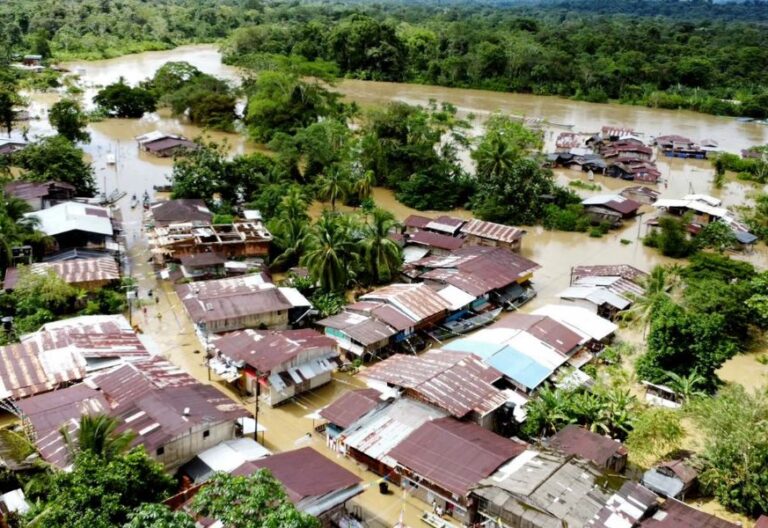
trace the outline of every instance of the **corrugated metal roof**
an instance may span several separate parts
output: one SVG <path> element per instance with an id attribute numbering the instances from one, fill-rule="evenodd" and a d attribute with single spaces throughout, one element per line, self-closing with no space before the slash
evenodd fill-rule
<path id="1" fill-rule="evenodd" d="M 412 319 L 417 323 L 445 312 L 449 309 L 449 304 L 422 282 L 411 284 L 392 284 L 376 290 L 360 297 L 363 300 L 379 300 L 389 303 Z"/>
<path id="2" fill-rule="evenodd" d="M 365 378 L 384 382 L 418 392 L 423 398 L 435 405 L 460 418 L 473 411 L 483 415 L 496 409 L 503 405 L 505 401 L 503 394 L 491 384 L 501 377 L 501 373 L 482 363 L 480 359 L 470 354 L 433 350 L 417 357 L 398 353 L 360 373 Z"/>
<path id="3" fill-rule="evenodd" d="M 549 446 L 568 455 L 576 455 L 587 460 L 591 460 L 600 467 L 604 468 L 608 466 L 612 457 L 619 455 L 626 455 L 626 448 L 619 442 L 590 431 L 578 425 L 572 424 L 567 426 L 549 439 Z"/>
<path id="4" fill-rule="evenodd" d="M 520 385 L 529 389 L 535 389 L 553 373 L 553 369 L 541 364 L 531 357 L 513 348 L 506 346 L 500 351 L 487 359 L 486 362 Z"/>
<path id="5" fill-rule="evenodd" d="M 640 521 L 639 528 L 736 528 L 741 525 L 730 522 L 694 508 L 674 499 L 668 499 L 661 506 L 657 512 L 650 517 Z"/>
<path id="6" fill-rule="evenodd" d="M 616 309 L 623 310 L 629 307 L 631 303 L 628 299 L 614 293 L 607 288 L 596 286 L 572 286 L 564 290 L 557 294 L 559 298 L 571 300 L 586 300 L 598 306 L 608 304 Z"/>
<path id="7" fill-rule="evenodd" d="M 636 522 L 652 507 L 656 505 L 658 498 L 655 493 L 632 481 L 624 483 L 618 492 L 611 496 L 606 504 L 588 524 L 589 527 L 600 528 L 631 528 L 636 526 Z"/>
<path id="8" fill-rule="evenodd" d="M 161 226 L 176 223 L 210 223 L 213 216 L 202 199 L 173 199 L 153 204 L 150 209 L 155 225 Z"/>
<path id="9" fill-rule="evenodd" d="M 526 231 L 515 227 L 476 219 L 472 219 L 465 224 L 461 229 L 462 233 L 488 239 L 507 243 L 511 243 L 522 238 Z"/>
<path id="10" fill-rule="evenodd" d="M 374 389 L 359 389 L 346 392 L 332 403 L 319 411 L 319 415 L 330 422 L 344 429 L 349 427 L 364 416 L 378 407 L 382 404 L 381 393 Z"/>
<path id="11" fill-rule="evenodd" d="M 526 314 L 515 312 L 505 316 L 491 325 L 489 329 L 507 328 L 523 330 L 544 342 L 563 354 L 567 354 L 571 352 L 578 346 L 584 343 L 585 338 L 568 327 L 547 316 Z"/>
<path id="12" fill-rule="evenodd" d="M 584 308 L 574 306 L 554 305 L 547 305 L 534 311 L 534 315 L 544 315 L 550 317 L 567 326 L 579 333 L 597 341 L 600 341 L 612 334 L 617 330 L 618 326 Z"/>
<path id="13" fill-rule="evenodd" d="M 75 187 L 69 183 L 57 181 L 38 182 L 20 181 L 13 181 L 6 184 L 4 188 L 6 193 L 23 200 L 29 200 L 37 198 L 41 198 L 49 195 L 52 191 L 55 192 L 60 190 L 69 191 L 74 195 Z M 5 140 L 0 140 L 0 145 L 7 144 Z"/>
<path id="14" fill-rule="evenodd" d="M 251 475 L 261 468 L 268 469 L 272 474 L 285 488 L 287 494 L 293 503 L 298 503 L 310 497 L 323 497 L 338 491 L 356 486 L 361 482 L 360 478 L 308 446 L 297 450 L 280 453 L 251 462 L 247 462 L 233 471 L 232 475 Z"/>
<path id="15" fill-rule="evenodd" d="M 419 231 L 407 236 L 407 243 L 421 245 L 433 248 L 448 250 L 454 250 L 462 247 L 464 240 L 460 238 L 456 238 L 452 236 L 426 231 Z"/>
<path id="16" fill-rule="evenodd" d="M 446 413 L 431 406 L 406 398 L 401 398 L 383 409 L 358 421 L 345 431 L 344 443 L 348 446 L 357 450 L 389 467 L 395 467 L 396 461 L 387 455 L 396 446 L 424 423 L 433 419 L 445 417 Z"/>
<path id="17" fill-rule="evenodd" d="M 419 215 L 410 215 L 404 220 L 403 225 L 406 227 L 420 228 L 422 229 L 426 227 L 433 219 Z"/>
<path id="18" fill-rule="evenodd" d="M 428 229 L 454 235 L 458 232 L 459 228 L 465 223 L 464 219 L 457 218 L 444 215 L 442 215 L 429 221 L 425 227 Z"/>
<path id="19" fill-rule="evenodd" d="M 25 217 L 39 219 L 38 229 L 48 235 L 53 236 L 72 231 L 80 231 L 108 236 L 113 236 L 113 228 L 109 209 L 77 202 L 65 202 L 46 209 L 24 214 Z"/>
<path id="20" fill-rule="evenodd" d="M 392 450 L 388 455 L 399 464 L 439 487 L 461 497 L 468 495 L 470 489 L 505 463 L 526 450 L 527 445 L 514 442 L 487 430 L 471 422 L 461 422 L 449 417 L 426 422 Z"/>
<path id="21" fill-rule="evenodd" d="M 242 362 L 264 373 L 270 373 L 289 364 L 300 355 L 306 360 L 327 356 L 334 353 L 338 355 L 335 340 L 311 329 L 307 329 L 276 331 L 262 331 L 249 329 L 214 336 L 211 341 L 218 352 L 236 362 Z"/>

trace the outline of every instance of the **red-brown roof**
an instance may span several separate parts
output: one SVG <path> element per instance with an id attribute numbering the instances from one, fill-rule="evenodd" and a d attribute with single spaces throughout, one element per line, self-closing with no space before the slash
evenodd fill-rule
<path id="1" fill-rule="evenodd" d="M 184 255 L 180 257 L 181 264 L 186 267 L 203 267 L 224 264 L 227 260 L 222 256 L 213 252 L 207 252 L 203 253 L 199 253 L 188 255 Z"/>
<path id="2" fill-rule="evenodd" d="M 567 426 L 552 437 L 549 442 L 551 447 L 562 452 L 567 455 L 575 455 L 594 462 L 600 467 L 607 467 L 612 457 L 626 454 L 626 450 L 621 443 L 587 430 L 575 424 Z"/>
<path id="3" fill-rule="evenodd" d="M 462 226 L 460 231 L 465 234 L 474 235 L 483 238 L 509 243 L 519 240 L 527 232 L 516 227 L 476 219 L 472 219 Z"/>
<path id="4" fill-rule="evenodd" d="M 450 250 L 454 250 L 463 246 L 463 239 L 428 231 L 419 231 L 408 236 L 408 243 L 422 245 L 439 249 Z"/>
<path id="5" fill-rule="evenodd" d="M 14 181 L 5 185 L 5 192 L 23 200 L 26 200 L 48 196 L 52 192 L 59 190 L 69 191 L 74 195 L 75 187 L 69 183 L 54 181 L 50 181 L 42 183 L 38 182 Z"/>
<path id="6" fill-rule="evenodd" d="M 458 496 L 466 496 L 471 488 L 494 472 L 501 466 L 526 450 L 526 445 L 517 443 L 491 432 L 471 422 L 461 422 L 449 417 L 426 422 L 389 452 L 389 456 L 396 460 L 398 464 L 414 472 L 436 485 Z"/>
<path id="7" fill-rule="evenodd" d="M 234 470 L 232 474 L 236 476 L 245 476 L 250 475 L 262 468 L 269 470 L 275 478 L 283 484 L 290 499 L 295 503 L 309 497 L 319 497 L 357 485 L 362 480 L 349 471 L 309 447 L 296 450 L 280 453 L 255 461 L 245 463 Z"/>
<path id="8" fill-rule="evenodd" d="M 551 318 L 546 316 L 525 314 L 517 312 L 506 315 L 488 328 L 506 328 L 522 330 L 527 332 L 545 343 L 546 343 L 562 354 L 567 354 L 582 343 L 584 338 L 564 325 Z"/>
<path id="9" fill-rule="evenodd" d="M 118 265 L 113 257 L 99 257 L 97 258 L 76 259 L 51 262 L 34 263 L 29 268 L 31 272 L 42 275 L 52 271 L 68 284 L 79 284 L 93 282 L 114 281 L 119 280 L 120 276 Z M 3 288 L 10 290 L 15 288 L 19 278 L 18 268 L 7 268 Z"/>
<path id="10" fill-rule="evenodd" d="M 170 149 L 181 148 L 192 150 L 198 147 L 196 143 L 182 138 L 166 137 L 142 144 L 143 148 L 153 153 L 162 152 Z"/>
<path id="11" fill-rule="evenodd" d="M 645 528 L 736 528 L 740 525 L 719 518 L 691 507 L 674 499 L 669 499 L 664 502 L 656 513 L 640 522 L 638 527 Z"/>
<path id="12" fill-rule="evenodd" d="M 473 411 L 483 415 L 493 411 L 505 403 L 506 398 L 492 383 L 501 378 L 502 374 L 495 369 L 486 365 L 474 355 L 440 350 L 432 350 L 418 357 L 404 354 L 396 354 L 385 360 L 366 369 L 361 375 L 369 379 L 381 381 L 417 392 L 427 401 L 459 418 L 463 417 Z"/>
<path id="13" fill-rule="evenodd" d="M 220 353 L 235 361 L 241 361 L 263 373 L 271 372 L 275 368 L 292 360 L 301 354 L 310 354 L 313 350 L 317 353 L 333 353 L 336 349 L 336 341 L 314 330 L 308 329 L 273 331 L 263 331 L 247 329 L 217 336 L 212 342 Z"/>
<path id="14" fill-rule="evenodd" d="M 411 227 L 423 229 L 433 219 L 419 215 L 410 215 L 404 220 L 403 225 L 407 227 Z"/>
<path id="15" fill-rule="evenodd" d="M 768 528 L 768 516 L 762 515 L 758 518 L 758 519 L 754 527 L 755 528 Z"/>
<path id="16" fill-rule="evenodd" d="M 153 204 L 150 209 L 156 225 L 166 225 L 174 223 L 201 222 L 204 223 L 210 223 L 213 215 L 201 199 L 175 199 Z"/>
<path id="17" fill-rule="evenodd" d="M 320 416 L 332 423 L 345 429 L 377 407 L 381 402 L 381 393 L 374 389 L 359 389 L 347 392 L 319 412 Z"/>

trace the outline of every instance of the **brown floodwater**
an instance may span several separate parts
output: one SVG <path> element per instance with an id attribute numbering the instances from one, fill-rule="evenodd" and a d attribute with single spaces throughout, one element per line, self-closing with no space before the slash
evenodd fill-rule
<path id="1" fill-rule="evenodd" d="M 205 383 L 209 379 L 200 353 L 202 347 L 170 284 L 158 282 L 148 262 L 149 256 L 141 231 L 141 211 L 129 209 L 130 196 L 166 183 L 172 167 L 171 160 L 156 158 L 139 151 L 133 137 L 157 129 L 194 138 L 205 132 L 162 111 L 134 120 L 111 119 L 89 125 L 92 142 L 83 147 L 94 164 L 98 186 L 109 194 L 117 188 L 128 193 L 118 204 L 123 212 L 134 272 L 145 299 L 147 289 L 154 288 L 162 302 L 149 305 L 146 317 L 138 307 L 134 319 L 154 341 L 160 353 Z M 680 134 L 696 139 L 713 138 L 725 149 L 734 152 L 751 145 L 768 143 L 768 126 L 683 111 L 655 110 L 640 107 L 584 103 L 557 98 L 413 85 L 344 80 L 336 88 L 365 108 L 395 100 L 422 105 L 432 99 L 454 103 L 463 117 L 473 116 L 473 134 L 481 132 L 483 119 L 495 111 L 544 120 L 550 123 L 574 125 L 574 131 L 596 132 L 604 125 L 627 126 L 647 135 Z M 539 296 L 522 309 L 526 311 L 557 300 L 556 293 L 568 285 L 572 265 L 628 263 L 649 271 L 654 265 L 670 261 L 639 242 L 645 230 L 637 221 L 629 221 L 623 228 L 598 239 L 579 233 L 552 232 L 529 226 L 522 253 L 543 266 L 534 276 Z M 399 495 L 380 496 L 375 488 L 375 476 L 350 460 L 329 452 L 319 436 L 306 437 L 314 422 L 306 416 L 329 403 L 341 393 L 361 381 L 338 374 L 335 382 L 275 409 L 263 405 L 260 420 L 268 429 L 264 439 L 266 447 L 279 451 L 310 444 L 362 477 L 372 487 L 355 501 L 393 525 L 403 505 Z M 121 77 L 132 84 L 151 76 L 166 61 L 187 61 L 207 73 L 238 82 L 238 69 L 221 64 L 219 53 L 212 44 L 125 56 L 110 60 L 64 63 L 69 70 L 80 73 L 86 107 L 99 86 L 115 82 Z M 677 197 L 690 192 L 713 194 L 730 206 L 746 203 L 757 186 L 730 178 L 722 189 L 712 188 L 713 171 L 707 162 L 661 158 L 657 163 L 667 183 L 658 186 L 664 197 Z M 759 351 L 731 359 L 719 372 L 723 379 L 754 388 L 765 384 L 768 368 L 757 361 Z M 28 137 L 53 133 L 47 120 L 48 107 L 62 96 L 58 93 L 30 93 L 30 113 L 38 118 L 28 122 Z M 376 203 L 402 220 L 411 213 L 435 217 L 443 212 L 417 212 L 397 202 L 390 190 L 378 188 L 372 193 Z M 239 134 L 207 133 L 212 141 L 226 142 L 232 154 L 253 152 L 264 148 Z M 615 193 L 632 183 L 596 176 L 601 191 L 577 191 L 584 196 L 605 192 Z M 428 506 L 410 498 L 405 501 L 405 523 L 418 527 L 420 512 Z M 764 268 L 768 267 L 768 255 L 762 243 L 753 254 L 740 256 Z M 577 179 L 587 181 L 584 173 L 558 169 L 555 177 L 564 184 Z M 562 127 L 549 126 L 544 134 L 549 148 Z M 459 208 L 447 213 L 469 219 L 471 212 Z M 313 203 L 310 212 L 316 217 L 327 204 Z M 108 153 L 116 153 L 117 165 L 106 165 Z M 238 399 L 231 391 L 214 379 L 213 384 Z M 631 340 L 632 332 L 624 330 L 621 336 Z M 252 398 L 243 404 L 252 410 Z M 706 503 L 705 508 L 714 509 L 716 505 Z"/>

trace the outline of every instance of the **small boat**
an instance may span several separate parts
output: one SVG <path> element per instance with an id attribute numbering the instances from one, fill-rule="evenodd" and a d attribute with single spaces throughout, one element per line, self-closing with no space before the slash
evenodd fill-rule
<path id="1" fill-rule="evenodd" d="M 147 191 L 145 191 L 143 197 L 143 205 L 144 209 L 149 209 L 150 207 L 150 199 L 149 195 Z"/>
<path id="2" fill-rule="evenodd" d="M 134 193 L 131 200 L 131 204 L 130 205 L 131 209 L 135 209 L 138 206 L 139 202 L 136 194 Z"/>
<path id="3" fill-rule="evenodd" d="M 122 198 L 127 195 L 127 192 L 116 189 L 106 197 L 102 192 L 101 199 L 101 205 L 106 206 L 114 204 Z"/>
<path id="4" fill-rule="evenodd" d="M 106 161 L 107 165 L 115 165 L 116 163 L 116 155 L 110 152 L 106 154 Z"/>
<path id="5" fill-rule="evenodd" d="M 500 307 L 477 315 L 454 321 L 446 322 L 441 325 L 434 331 L 430 333 L 430 337 L 438 341 L 462 335 L 489 324 L 495 320 L 504 309 Z"/>

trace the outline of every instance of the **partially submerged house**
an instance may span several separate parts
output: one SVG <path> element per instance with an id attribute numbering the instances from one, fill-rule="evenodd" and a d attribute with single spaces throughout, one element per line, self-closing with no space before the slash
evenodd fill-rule
<path id="1" fill-rule="evenodd" d="M 179 261 L 182 257 L 202 253 L 215 253 L 228 258 L 267 257 L 272 239 L 272 235 L 261 221 L 254 220 L 224 224 L 179 223 L 156 227 L 148 233 L 150 249 L 156 264 L 162 265 L 169 261 Z"/>
<path id="2" fill-rule="evenodd" d="M 180 256 L 180 261 L 182 274 L 185 279 L 194 280 L 206 280 L 224 277 L 226 272 L 225 268 L 226 260 L 223 256 L 213 252 L 205 252 Z"/>
<path id="3" fill-rule="evenodd" d="M 624 220 L 632 218 L 636 215 L 642 204 L 619 195 L 599 195 L 584 199 L 581 203 L 585 207 L 585 212 L 589 215 L 593 222 L 598 223 L 606 221 L 614 225 L 618 225 Z"/>
<path id="4" fill-rule="evenodd" d="M 468 306 L 476 311 L 491 303 L 501 306 L 518 307 L 536 295 L 531 283 L 534 271 L 540 268 L 538 264 L 505 248 L 472 246 L 459 249 L 446 256 L 428 257 L 412 263 L 404 270 L 404 274 L 412 280 L 422 282 L 435 288 L 453 286 L 474 299 Z"/>
<path id="5" fill-rule="evenodd" d="M 410 398 L 427 403 L 459 419 L 466 419 L 494 432 L 504 417 L 506 397 L 494 384 L 502 378 L 501 372 L 483 363 L 479 358 L 469 354 L 436 350 L 431 350 L 420 356 L 397 354 L 368 368 L 360 374 L 369 386 L 384 394 L 398 393 Z"/>
<path id="6" fill-rule="evenodd" d="M 405 236 L 405 247 L 412 246 L 416 246 L 427 250 L 427 254 L 436 255 L 446 255 L 453 251 L 462 247 L 464 243 L 463 239 L 443 234 L 425 230 L 421 230 Z"/>
<path id="7" fill-rule="evenodd" d="M 658 191 L 645 186 L 631 186 L 621 190 L 619 194 L 624 197 L 645 205 L 651 205 L 659 199 L 661 193 Z"/>
<path id="8" fill-rule="evenodd" d="M 411 234 L 420 231 L 429 231 L 453 237 L 457 236 L 461 227 L 467 221 L 463 219 L 442 215 L 434 219 L 417 215 L 411 215 L 405 219 L 403 224 L 405 234 Z"/>
<path id="9" fill-rule="evenodd" d="M 97 258 L 89 258 L 36 263 L 31 264 L 28 268 L 31 273 L 41 275 L 52 273 L 59 277 L 66 283 L 78 288 L 91 291 L 96 291 L 120 280 L 120 274 L 118 264 L 113 257 L 99 257 Z M 13 290 L 19 277 L 20 268 L 7 268 L 3 285 L 4 290 Z"/>
<path id="10" fill-rule="evenodd" d="M 395 283 L 377 289 L 360 297 L 360 301 L 377 302 L 391 306 L 413 321 L 413 329 L 425 328 L 440 321 L 447 315 L 450 304 L 425 284 L 417 283 Z"/>
<path id="11" fill-rule="evenodd" d="M 653 144 L 659 148 L 666 157 L 705 159 L 707 156 L 707 150 L 706 150 L 689 138 L 677 135 L 665 135 L 654 138 Z M 717 143 L 715 143 L 714 148 L 717 149 Z"/>
<path id="12" fill-rule="evenodd" d="M 651 468 L 644 473 L 642 479 L 643 485 L 658 494 L 664 497 L 671 498 L 684 499 L 686 494 L 692 490 L 697 481 L 698 473 L 686 460 L 677 459 L 662 462 Z"/>
<path id="13" fill-rule="evenodd" d="M 596 265 L 594 266 L 579 266 L 572 268 L 571 273 L 570 287 L 558 294 L 560 298 L 577 305 L 591 310 L 601 317 L 608 319 L 614 319 L 620 311 L 625 310 L 630 307 L 634 299 L 644 294 L 644 288 L 643 284 L 648 274 L 630 265 Z"/>
<path id="14" fill-rule="evenodd" d="M 385 405 L 382 394 L 378 390 L 367 388 L 369 389 L 356 389 L 345 392 L 332 403 L 321 409 L 318 413 L 320 417 L 327 421 L 323 430 L 328 437 L 333 439 L 339 436 L 342 432 L 367 415 L 381 408 Z"/>
<path id="15" fill-rule="evenodd" d="M 177 286 L 176 291 L 189 316 L 203 334 L 220 333 L 249 328 L 262 328 L 285 329 L 290 325 L 299 322 L 311 308 L 311 303 L 295 288 L 278 287 L 272 283 L 262 274 L 252 274 L 247 276 L 196 282 Z"/>
<path id="16" fill-rule="evenodd" d="M 200 148 L 198 144 L 182 136 L 164 133 L 159 131 L 155 131 L 135 137 L 140 150 L 154 155 L 160 157 L 171 157 Z"/>
<path id="17" fill-rule="evenodd" d="M 118 247 L 114 240 L 115 230 L 111 209 L 104 207 L 71 201 L 57 204 L 49 208 L 24 214 L 28 218 L 35 218 L 39 222 L 38 229 L 55 240 L 56 244 L 56 250 L 63 250 L 77 248 L 117 251 Z"/>
<path id="18" fill-rule="evenodd" d="M 27 145 L 25 142 L 11 139 L 9 138 L 0 138 L 0 156 L 9 156 L 14 153 L 24 149 Z"/>
<path id="19" fill-rule="evenodd" d="M 574 455 L 592 462 L 599 468 L 618 473 L 622 473 L 627 464 L 628 451 L 620 442 L 599 434 L 590 431 L 576 424 L 570 424 L 558 432 L 547 441 L 549 447 L 562 453 L 567 456 Z"/>
<path id="20" fill-rule="evenodd" d="M 314 389 L 331 381 L 331 373 L 338 365 L 338 351 L 336 341 L 314 330 L 309 329 L 274 331 L 263 331 L 247 329 L 216 336 L 211 341 L 216 357 L 208 361 L 211 368 L 244 392 L 255 394 L 260 384 L 266 390 L 268 403 L 274 406 L 304 392 Z"/>
<path id="21" fill-rule="evenodd" d="M 470 522 L 472 501 L 469 496 L 471 490 L 482 480 L 487 478 L 499 468 L 525 451 L 528 444 L 515 442 L 484 429 L 473 423 L 462 422 L 450 417 L 436 419 L 423 424 L 389 452 L 389 456 L 396 461 L 396 471 L 400 474 L 403 486 L 412 495 L 427 503 L 439 508 L 458 522 L 465 524 Z"/>
<path id="22" fill-rule="evenodd" d="M 521 247 L 521 243 L 526 231 L 516 227 L 475 219 L 471 219 L 464 224 L 460 229 L 460 233 L 465 237 L 465 244 L 469 246 L 480 246 L 499 247 L 508 249 L 519 254 Z"/>
<path id="23" fill-rule="evenodd" d="M 173 199 L 160 202 L 151 205 L 148 211 L 148 216 L 149 224 L 154 227 L 162 227 L 174 224 L 186 224 L 205 225 L 211 223 L 213 215 L 206 205 L 204 201 L 200 199 Z"/>
<path id="24" fill-rule="evenodd" d="M 55 181 L 41 182 L 13 181 L 6 184 L 4 188 L 6 194 L 25 201 L 33 211 L 36 211 L 50 207 L 59 203 L 72 200 L 75 196 L 75 187 L 68 183 Z"/>

